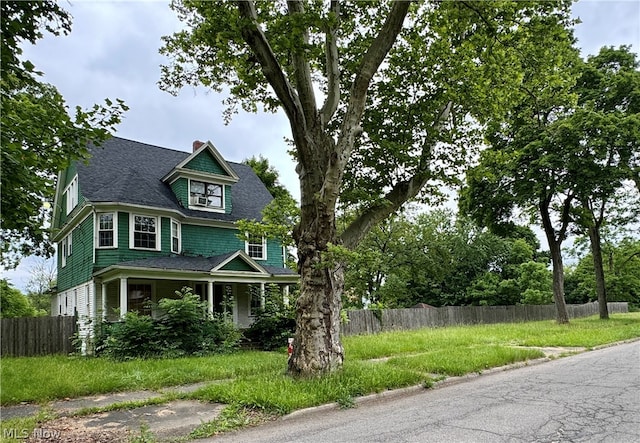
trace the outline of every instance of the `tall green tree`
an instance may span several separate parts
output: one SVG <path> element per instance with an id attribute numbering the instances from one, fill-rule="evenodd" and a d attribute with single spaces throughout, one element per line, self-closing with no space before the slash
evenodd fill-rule
<path id="1" fill-rule="evenodd" d="M 608 319 L 607 298 L 603 260 L 601 233 L 604 225 L 626 224 L 640 216 L 639 202 L 640 190 L 632 185 L 634 177 L 640 167 L 640 67 L 636 54 L 631 52 L 629 47 L 612 48 L 604 46 L 596 56 L 590 56 L 583 65 L 575 88 L 578 98 L 576 109 L 565 118 L 566 133 L 564 149 L 573 153 L 570 169 L 576 192 L 576 221 L 587 234 L 590 242 L 600 319 Z"/>
<path id="2" fill-rule="evenodd" d="M 472 145 L 471 121 L 485 122 L 489 115 L 502 113 L 521 92 L 522 57 L 535 47 L 548 56 L 567 41 L 565 29 L 569 21 L 569 1 L 543 2 L 346 2 L 338 1 L 221 2 L 177 0 L 171 5 L 186 26 L 182 31 L 166 38 L 162 52 L 172 59 L 163 69 L 162 88 L 175 93 L 186 83 L 230 91 L 228 117 L 240 107 L 246 111 L 257 111 L 259 103 L 268 111 L 283 110 L 289 119 L 301 188 L 301 220 L 294 232 L 302 290 L 297 302 L 296 346 L 289 362 L 289 373 L 309 375 L 329 372 L 342 366 L 344 355 L 340 337 L 340 302 L 344 283 L 343 266 L 325 257 L 332 244 L 354 249 L 371 228 L 398 210 L 407 201 L 425 195 L 434 179 L 449 179 L 456 174 L 452 167 L 465 165 L 465 146 Z M 356 210 L 358 215 L 340 234 L 336 228 L 336 215 L 339 202 Z"/>
<path id="3" fill-rule="evenodd" d="M 107 99 L 105 106 L 96 105 L 87 111 L 76 107 L 72 116 L 63 98 L 54 86 L 39 81 L 40 72 L 36 71 L 33 63 L 21 59 L 21 44 L 28 42 L 34 44 L 43 36 L 43 29 L 57 36 L 71 31 L 71 17 L 54 1 L 0 1 L 2 19 L 0 23 L 2 37 L 1 48 L 1 81 L 0 122 L 2 128 L 0 139 L 2 168 L 1 185 L 2 202 L 0 238 L 2 245 L 2 266 L 16 266 L 23 255 L 31 254 L 50 256 L 54 249 L 48 238 L 48 225 L 51 204 L 54 198 L 56 173 L 67 165 L 69 161 L 86 157 L 88 142 L 98 144 L 106 139 L 119 121 L 126 107 L 119 99 L 115 104 Z"/>
<path id="4" fill-rule="evenodd" d="M 576 197 L 567 166 L 572 161 L 572 154 L 563 148 L 567 129 L 561 120 L 575 104 L 576 99 L 572 90 L 577 74 L 577 67 L 580 61 L 577 50 L 570 44 L 555 48 L 551 55 L 546 48 L 533 48 L 526 58 L 523 81 L 521 87 L 526 92 L 519 104 L 513 108 L 505 118 L 491 121 L 487 127 L 486 136 L 489 147 L 481 153 L 479 164 L 467 172 L 466 185 L 461 192 L 460 205 L 462 212 L 469 214 L 479 223 L 499 233 L 509 232 L 517 215 L 523 214 L 539 221 L 548 243 L 553 270 L 553 291 L 558 323 L 569 323 L 564 296 L 564 268 L 562 254 L 562 244 L 570 232 L 572 205 Z"/>
<path id="5" fill-rule="evenodd" d="M 269 160 L 261 155 L 257 157 L 253 156 L 250 158 L 243 160 L 243 164 L 250 166 L 267 188 L 275 200 L 282 197 L 292 197 L 290 193 L 285 186 L 282 185 L 279 181 L 279 173 L 269 162 Z"/>

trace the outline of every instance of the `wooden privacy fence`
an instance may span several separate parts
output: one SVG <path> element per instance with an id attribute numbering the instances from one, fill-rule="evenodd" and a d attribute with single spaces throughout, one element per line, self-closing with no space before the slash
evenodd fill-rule
<path id="1" fill-rule="evenodd" d="M 53 317 L 11 318 L 0 319 L 0 352 L 3 357 L 14 356 L 18 357 L 57 354 L 68 354 L 74 352 L 73 339 L 77 329 L 77 316 L 58 316 Z"/>
<path id="2" fill-rule="evenodd" d="M 503 323 L 546 320 L 556 319 L 556 310 L 555 305 L 515 305 L 513 306 L 450 306 L 437 308 L 392 309 L 380 310 L 360 310 L 346 311 L 349 321 L 341 325 L 342 335 L 374 334 L 382 331 L 416 329 L 428 327 L 439 327 L 457 325 Z M 579 305 L 567 305 L 568 314 L 570 318 L 577 318 L 598 314 L 598 302 Z M 628 304 L 624 302 L 613 302 L 607 304 L 609 313 L 628 313 Z"/>

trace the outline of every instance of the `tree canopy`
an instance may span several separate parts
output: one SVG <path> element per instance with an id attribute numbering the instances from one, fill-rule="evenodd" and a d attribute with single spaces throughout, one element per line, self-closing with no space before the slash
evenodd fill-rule
<path id="1" fill-rule="evenodd" d="M 0 318 L 8 318 L 31 317 L 42 316 L 47 314 L 47 310 L 43 309 L 37 309 L 29 298 L 24 295 L 21 291 L 15 288 L 5 279 L 0 279 Z"/>
<path id="2" fill-rule="evenodd" d="M 78 107 L 71 114 L 62 96 L 54 86 L 39 81 L 40 72 L 36 71 L 33 63 L 20 58 L 22 42 L 34 43 L 43 36 L 43 29 L 56 35 L 70 33 L 71 17 L 54 1 L 1 1 L 2 18 L 1 75 L 2 94 L 0 105 L 2 178 L 1 183 L 2 205 L 0 238 L 2 242 L 2 265 L 15 267 L 23 255 L 33 254 L 47 256 L 52 255 L 53 247 L 48 239 L 48 224 L 55 191 L 56 174 L 71 161 L 86 157 L 88 142 L 97 144 L 106 139 L 119 122 L 126 107 L 122 101 L 113 102 L 107 99 L 104 106 L 94 105 L 91 109 L 83 110 Z"/>

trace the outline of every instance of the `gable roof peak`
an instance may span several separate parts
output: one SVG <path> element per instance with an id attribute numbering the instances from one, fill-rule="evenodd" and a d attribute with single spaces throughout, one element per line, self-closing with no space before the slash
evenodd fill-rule
<path id="1" fill-rule="evenodd" d="M 197 139 L 193 143 L 193 152 L 174 167 L 173 170 L 163 177 L 162 181 L 170 183 L 177 178 L 186 174 L 196 172 L 190 169 L 187 169 L 190 162 L 199 156 L 209 154 L 224 172 L 222 174 L 213 172 L 204 173 L 218 178 L 216 179 L 234 183 L 240 179 L 234 170 L 215 147 L 211 141 L 203 142 Z"/>

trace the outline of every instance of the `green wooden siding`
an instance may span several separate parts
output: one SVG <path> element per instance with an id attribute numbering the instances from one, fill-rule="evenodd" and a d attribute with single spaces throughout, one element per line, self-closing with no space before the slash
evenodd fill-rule
<path id="1" fill-rule="evenodd" d="M 61 267 L 62 259 L 62 248 L 58 247 L 58 272 L 57 283 L 58 291 L 60 292 L 87 282 L 92 278 L 93 266 L 93 217 L 89 216 L 72 231 L 72 254 L 66 258 L 66 267 Z"/>
<path id="2" fill-rule="evenodd" d="M 221 268 L 221 269 L 225 270 L 238 271 L 245 271 L 258 272 L 254 268 L 250 266 L 247 262 L 240 258 L 236 258 Z"/>
<path id="3" fill-rule="evenodd" d="M 238 230 L 186 224 L 181 223 L 181 238 L 182 254 L 189 256 L 203 256 L 207 257 L 220 255 L 245 249 L 245 242 L 236 237 Z M 172 255 L 171 251 L 170 218 L 161 217 L 160 230 L 161 251 L 152 251 L 129 249 L 129 232 L 130 214 L 125 212 L 118 212 L 117 222 L 118 240 L 118 249 L 96 249 L 95 254 L 96 258 L 95 271 L 120 262 L 143 259 L 147 258 Z M 277 240 L 267 240 L 267 260 L 258 260 L 257 262 L 263 265 L 282 266 L 282 248 Z M 243 264 L 244 268 L 235 270 L 252 270 Z M 241 265 L 233 264 L 237 267 Z"/>
<path id="4" fill-rule="evenodd" d="M 212 173 L 228 176 L 227 172 L 224 169 L 220 164 L 213 156 L 208 149 L 202 149 L 196 157 L 195 157 L 184 166 L 186 169 L 190 169 L 203 172 Z"/>
<path id="5" fill-rule="evenodd" d="M 161 251 L 150 251 L 146 250 L 130 249 L 129 241 L 130 237 L 129 232 L 129 225 L 130 217 L 129 213 L 123 212 L 118 212 L 118 249 L 96 249 L 96 258 L 95 269 L 98 270 L 120 262 L 126 261 L 137 260 L 168 255 L 170 252 L 170 226 L 168 218 L 161 217 L 160 230 Z"/>
<path id="6" fill-rule="evenodd" d="M 283 249 L 281 244 L 277 240 L 273 239 L 267 239 L 267 261 L 257 261 L 258 263 L 273 266 L 283 267 L 284 260 L 283 255 Z"/>
<path id="7" fill-rule="evenodd" d="M 244 242 L 236 237 L 237 230 L 194 225 L 182 224 L 182 250 L 185 255 L 199 256 L 215 256 L 239 250 L 244 250 Z"/>
<path id="8" fill-rule="evenodd" d="M 175 182 L 171 184 L 172 191 L 183 207 L 188 207 L 189 203 L 188 179 L 184 178 L 178 178 Z"/>
<path id="9" fill-rule="evenodd" d="M 61 176 L 61 181 L 62 181 L 60 189 L 61 193 L 58 197 L 59 208 L 54 208 L 54 228 L 60 228 L 65 224 L 68 218 L 67 211 L 65 188 L 66 188 L 77 173 L 76 163 L 74 161 L 63 173 Z M 78 183 L 78 203 L 75 210 L 76 212 L 81 207 L 85 200 L 82 195 L 82 191 Z"/>

